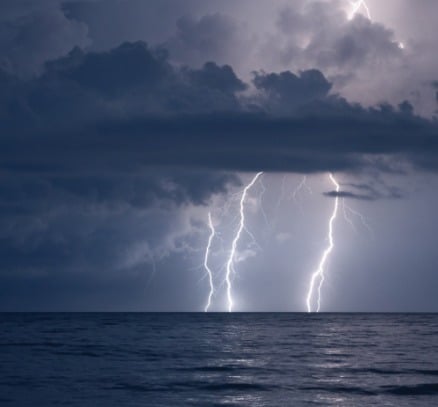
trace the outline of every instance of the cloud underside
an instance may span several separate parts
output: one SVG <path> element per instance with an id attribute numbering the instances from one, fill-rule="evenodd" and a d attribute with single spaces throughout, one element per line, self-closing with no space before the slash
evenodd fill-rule
<path id="1" fill-rule="evenodd" d="M 416 116 L 411 105 L 407 101 L 395 108 L 386 104 L 367 109 L 330 93 L 331 85 L 319 70 L 310 70 L 295 74 L 287 71 L 278 74 L 258 72 L 251 84 L 240 80 L 230 66 L 219 66 L 211 62 L 198 69 L 176 67 L 169 62 L 165 50 L 152 50 L 143 43 L 128 43 L 108 52 L 86 54 L 77 48 L 66 57 L 47 64 L 45 74 L 35 79 L 25 81 L 4 73 L 0 75 L 0 82 L 4 91 L 0 99 L 1 135 L 0 140 L 0 165 L 8 171 L 137 171 L 147 167 L 178 167 L 241 171 L 282 171 L 305 172 L 358 170 L 368 166 L 376 166 L 383 170 L 394 170 L 402 162 L 422 169 L 435 170 L 438 150 L 438 123 Z"/>
<path id="2" fill-rule="evenodd" d="M 423 169 L 435 170 L 434 160 L 438 150 L 436 129 L 434 125 L 418 119 L 402 117 L 399 113 L 387 116 L 377 111 L 376 116 L 364 112 L 362 117 L 352 119 L 311 117 L 303 119 L 273 118 L 250 114 L 203 116 L 188 117 L 184 116 L 111 122 L 65 131 L 62 138 L 57 134 L 40 133 L 18 137 L 4 137 L 1 141 L 0 161 L 3 168 L 12 171 L 98 171 L 135 171 L 149 167 L 179 167 L 242 171 L 279 171 L 306 172 L 359 170 L 364 167 L 375 166 L 384 171 L 396 170 L 401 161 Z"/>

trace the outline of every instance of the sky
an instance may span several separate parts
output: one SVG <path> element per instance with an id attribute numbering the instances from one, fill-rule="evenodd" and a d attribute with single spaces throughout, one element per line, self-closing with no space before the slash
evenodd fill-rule
<path id="1" fill-rule="evenodd" d="M 0 7 L 0 311 L 204 311 L 213 286 L 209 311 L 228 311 L 247 311 L 306 311 L 312 275 L 317 271 L 325 250 L 331 248 L 312 293 L 311 312 L 316 310 L 319 286 L 321 312 L 438 312 L 438 255 L 436 248 L 438 192 L 438 101 L 437 2 L 433 0 L 368 0 L 355 14 L 350 0 L 44 0 L 2 0 Z M 206 253 L 212 226 L 214 230 L 210 250 Z M 329 178 L 332 173 L 340 188 Z"/>

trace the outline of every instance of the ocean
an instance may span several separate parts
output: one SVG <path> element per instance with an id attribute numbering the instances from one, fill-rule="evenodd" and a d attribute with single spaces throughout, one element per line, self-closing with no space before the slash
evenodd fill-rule
<path id="1" fill-rule="evenodd" d="M 438 314 L 432 314 L 208 314 L 92 313 L 88 314 L 50 313 L 26 313 L 22 314 L 0 314 L 0 405 L 7 406 L 216 406 L 438 406 Z"/>

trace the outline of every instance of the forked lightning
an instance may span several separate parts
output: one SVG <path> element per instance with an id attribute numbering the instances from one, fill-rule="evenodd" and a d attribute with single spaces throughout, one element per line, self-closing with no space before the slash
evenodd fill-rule
<path id="1" fill-rule="evenodd" d="M 232 243 L 230 254 L 226 266 L 226 275 L 225 280 L 227 288 L 228 311 L 232 312 L 233 308 L 232 285 L 232 275 L 234 272 L 234 265 L 236 254 L 238 244 L 242 234 L 246 227 L 245 224 L 245 202 L 248 192 L 254 185 L 257 181 L 263 174 L 263 172 L 258 172 L 254 177 L 248 185 L 244 189 L 240 201 L 240 219 L 239 226 L 236 233 Z"/>
<path id="2" fill-rule="evenodd" d="M 208 275 L 209 281 L 209 285 L 210 289 L 208 298 L 207 303 L 204 310 L 206 313 L 209 310 L 214 292 L 214 288 L 213 275 L 211 268 L 209 266 L 208 262 L 210 254 L 212 242 L 216 234 L 216 232 L 213 224 L 211 212 L 208 212 L 208 222 L 210 233 L 206 249 L 204 260 L 204 267 Z"/>
<path id="3" fill-rule="evenodd" d="M 325 267 L 330 255 L 335 247 L 333 235 L 334 227 L 334 223 L 338 215 L 339 201 L 339 196 L 335 196 L 335 203 L 333 212 L 329 222 L 328 240 L 329 244 L 323 253 L 317 270 L 312 275 L 306 301 L 307 306 L 307 310 L 309 313 L 313 310 L 320 311 L 321 305 L 321 291 L 325 278 Z M 340 186 L 333 174 L 329 174 L 330 181 L 335 185 L 337 195 L 340 190 Z M 314 298 L 316 295 L 316 308 L 314 305 L 315 301 Z"/>
<path id="4" fill-rule="evenodd" d="M 354 18 L 359 11 L 360 13 L 361 8 L 364 10 L 369 20 L 371 20 L 371 15 L 370 10 L 368 6 L 365 1 L 366 0 L 350 0 L 350 3 L 352 7 L 352 9 L 349 15 L 350 20 Z"/>

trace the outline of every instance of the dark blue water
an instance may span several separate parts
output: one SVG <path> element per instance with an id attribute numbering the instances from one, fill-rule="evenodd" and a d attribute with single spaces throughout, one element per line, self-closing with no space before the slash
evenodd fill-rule
<path id="1" fill-rule="evenodd" d="M 289 406 L 438 406 L 438 315 L 371 315 L 325 314 L 317 315 L 295 314 L 0 314 L 0 405 L 8 406 Z"/>

